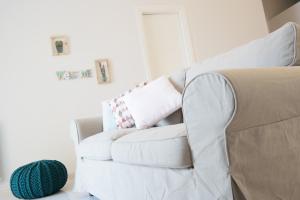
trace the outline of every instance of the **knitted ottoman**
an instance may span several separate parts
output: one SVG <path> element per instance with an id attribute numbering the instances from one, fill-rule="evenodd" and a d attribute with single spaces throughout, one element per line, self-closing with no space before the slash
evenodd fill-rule
<path id="1" fill-rule="evenodd" d="M 44 197 L 53 194 L 57 192 L 66 184 L 67 180 L 67 171 L 65 167 L 61 162 L 54 160 L 43 160 L 34 162 L 21 167 L 15 170 L 12 175 L 10 180 L 10 184 L 11 190 L 15 197 L 22 199 L 32 199 Z"/>

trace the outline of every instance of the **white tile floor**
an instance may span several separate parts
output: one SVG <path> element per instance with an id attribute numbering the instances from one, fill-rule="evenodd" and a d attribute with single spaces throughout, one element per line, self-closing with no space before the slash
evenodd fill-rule
<path id="1" fill-rule="evenodd" d="M 59 193 L 43 198 L 39 198 L 42 200 L 100 200 L 96 198 L 88 195 L 89 194 L 83 194 L 79 193 L 71 192 L 71 184 L 67 184 Z M 8 187 L 7 189 L 0 191 L 0 200 L 16 200 L 18 199 L 14 197 L 10 191 Z"/>

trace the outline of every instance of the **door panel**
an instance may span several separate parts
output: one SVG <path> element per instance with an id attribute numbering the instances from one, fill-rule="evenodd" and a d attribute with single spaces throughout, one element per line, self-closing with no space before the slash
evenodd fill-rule
<path id="1" fill-rule="evenodd" d="M 175 13 L 158 13 L 156 14 L 143 14 L 143 22 L 145 41 L 146 44 L 144 44 L 146 48 L 149 70 L 151 78 L 156 78 L 162 75 L 167 75 L 176 70 L 186 67 L 185 47 L 183 37 L 183 33 L 181 28 L 180 23 L 179 15 Z"/>

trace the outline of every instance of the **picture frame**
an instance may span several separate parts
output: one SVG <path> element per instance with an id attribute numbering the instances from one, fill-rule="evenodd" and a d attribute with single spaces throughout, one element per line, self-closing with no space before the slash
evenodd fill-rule
<path id="1" fill-rule="evenodd" d="M 97 80 L 98 84 L 109 83 L 111 80 L 110 74 L 109 63 L 108 59 L 99 59 L 95 61 L 96 68 Z"/>
<path id="2" fill-rule="evenodd" d="M 57 56 L 68 55 L 70 52 L 70 44 L 69 37 L 65 36 L 52 36 L 51 38 L 52 52 L 53 56 Z"/>

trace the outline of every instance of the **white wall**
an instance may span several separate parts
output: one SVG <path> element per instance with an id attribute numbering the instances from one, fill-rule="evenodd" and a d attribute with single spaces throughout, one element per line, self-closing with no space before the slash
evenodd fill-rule
<path id="1" fill-rule="evenodd" d="M 269 19 L 273 18 L 274 17 L 282 12 L 286 9 L 288 8 L 299 1 L 300 0 L 262 0 L 265 12 L 266 18 Z"/>
<path id="2" fill-rule="evenodd" d="M 299 20 L 298 18 L 300 10 L 299 11 L 299 6 L 295 6 L 295 4 L 299 4 L 299 0 L 262 0 L 263 5 L 268 26 L 270 32 L 271 32 L 277 29 L 284 24 L 290 21 L 293 21 L 298 22 Z"/>
<path id="3" fill-rule="evenodd" d="M 300 2 L 298 2 L 298 3 L 292 6 L 284 11 L 278 15 L 269 20 L 269 27 L 271 31 L 278 29 L 281 26 L 286 23 L 290 21 L 295 22 L 299 24 L 300 24 Z"/>
<path id="4" fill-rule="evenodd" d="M 136 83 L 144 80 L 145 76 L 137 32 L 135 10 L 136 5 L 153 4 L 182 4 L 186 9 L 195 56 L 198 61 L 234 47 L 266 34 L 267 30 L 261 0 L 229 0 L 225 1 L 211 0 L 124 0 L 30 0 L 23 1 L 15 0 L 0 0 L 0 93 L 0 172 L 6 181 L 13 169 L 25 163 L 40 159 L 56 159 L 65 163 L 72 174 L 74 170 L 74 155 L 72 143 L 69 137 L 69 121 L 74 118 L 98 115 L 101 109 L 100 102 L 115 95 Z M 113 83 L 106 85 L 98 85 L 95 78 L 87 80 L 57 81 L 55 75 L 55 70 L 74 70 L 94 67 L 94 61 L 98 58 L 109 58 L 112 64 L 113 74 Z M 70 36 L 71 42 L 71 55 L 62 57 L 51 57 L 50 35 L 65 34 Z"/>
<path id="5" fill-rule="evenodd" d="M 186 4 L 188 12 L 188 16 L 189 20 L 193 43 L 195 51 L 196 59 L 199 60 L 227 51 L 234 47 L 238 46 L 256 38 L 264 35 L 268 32 L 261 0 L 187 0 L 183 0 Z"/>

